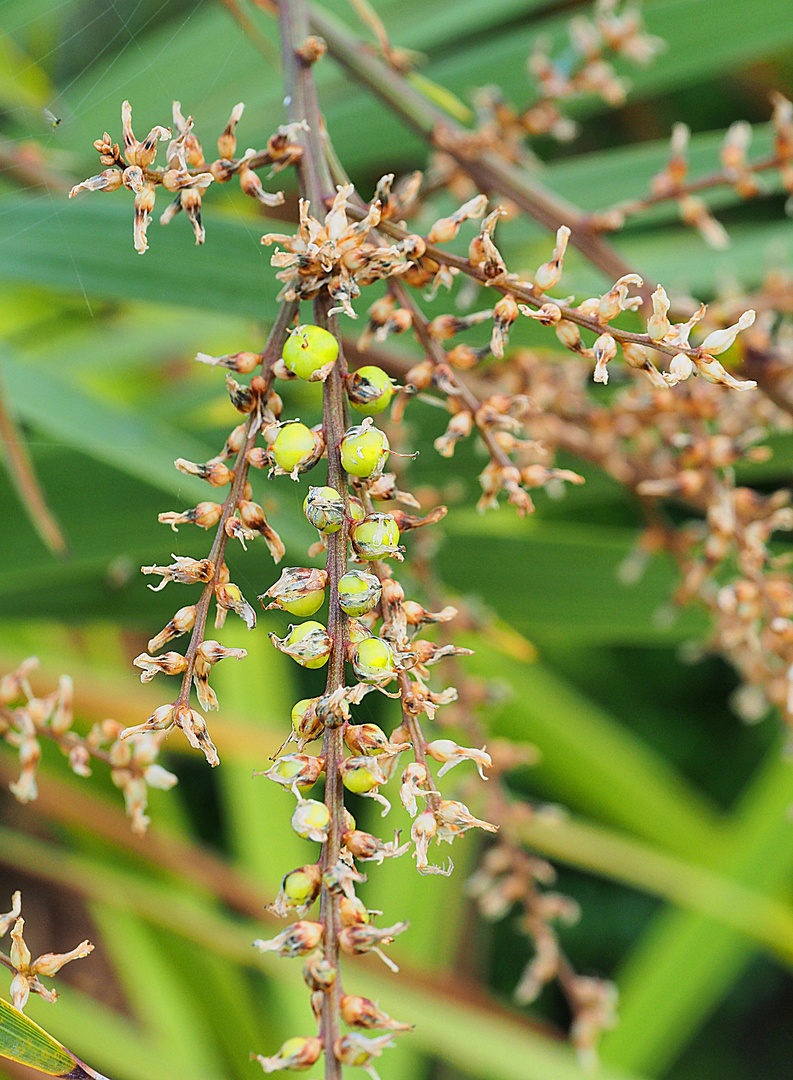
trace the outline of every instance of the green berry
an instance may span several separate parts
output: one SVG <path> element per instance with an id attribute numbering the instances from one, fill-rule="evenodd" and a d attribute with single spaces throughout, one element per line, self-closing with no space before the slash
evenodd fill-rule
<path id="1" fill-rule="evenodd" d="M 350 571 L 342 576 L 338 584 L 338 593 L 339 603 L 343 611 L 349 615 L 357 617 L 362 615 L 371 610 L 377 603 L 381 594 L 381 585 L 376 576 L 360 571 Z"/>
<path id="2" fill-rule="evenodd" d="M 343 523 L 345 514 L 344 500 L 336 489 L 327 487 L 310 487 L 303 505 L 304 514 L 312 525 L 325 535 L 338 532 Z"/>
<path id="3" fill-rule="evenodd" d="M 319 890 L 319 881 L 316 872 L 310 873 L 301 868 L 286 875 L 282 882 L 282 890 L 294 905 L 303 905 L 315 898 Z M 314 871 L 314 867 L 309 868 Z"/>
<path id="4" fill-rule="evenodd" d="M 367 416 L 374 416 L 385 410 L 390 403 L 395 391 L 394 385 L 384 370 L 376 366 L 368 365 L 360 368 L 350 375 L 347 386 L 349 399 L 352 406 L 356 411 Z"/>
<path id="5" fill-rule="evenodd" d="M 354 672 L 361 681 L 375 683 L 391 681 L 397 673 L 393 655 L 390 647 L 387 642 L 379 638 L 369 637 L 352 646 L 350 650 L 350 657 Z"/>
<path id="6" fill-rule="evenodd" d="M 283 351 L 283 359 L 286 367 L 304 380 L 310 380 L 324 367 L 335 362 L 339 353 L 339 344 L 331 333 L 320 327 L 312 325 L 301 325 L 292 332 L 285 343 Z"/>
<path id="7" fill-rule="evenodd" d="M 367 559 L 377 559 L 387 556 L 396 556 L 401 558 L 399 543 L 400 534 L 396 520 L 392 515 L 377 513 L 369 514 L 363 521 L 354 524 L 351 529 L 351 539 L 356 553 Z"/>
<path id="8" fill-rule="evenodd" d="M 259 598 L 263 602 L 266 597 L 272 600 L 268 608 L 276 607 L 301 618 L 314 614 L 324 603 L 326 585 L 328 576 L 326 571 L 313 568 L 300 568 L 290 567 L 284 569 L 278 581 Z"/>
<path id="9" fill-rule="evenodd" d="M 332 647 L 332 642 L 327 633 L 326 629 L 321 623 L 310 620 L 292 627 L 287 637 L 280 641 L 274 635 L 270 635 L 273 642 L 280 650 L 287 653 L 302 666 L 311 669 L 322 667 L 327 661 Z"/>
<path id="10" fill-rule="evenodd" d="M 372 478 L 381 475 L 389 450 L 389 441 L 383 432 L 367 423 L 363 425 L 351 428 L 345 433 L 340 445 L 341 464 L 347 473 L 360 478 Z"/>
<path id="11" fill-rule="evenodd" d="M 271 456 L 276 465 L 286 473 L 292 473 L 312 458 L 315 452 L 315 442 L 314 437 L 310 429 L 300 422 L 293 422 L 284 425 L 280 430 L 270 449 Z"/>
<path id="12" fill-rule="evenodd" d="M 364 765 L 360 765 L 344 772 L 342 779 L 344 787 L 353 793 L 360 794 L 368 793 L 377 787 L 379 781 L 371 769 Z"/>

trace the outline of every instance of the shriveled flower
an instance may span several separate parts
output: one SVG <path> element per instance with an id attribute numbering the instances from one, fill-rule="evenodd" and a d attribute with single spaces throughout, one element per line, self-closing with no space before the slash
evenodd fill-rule
<path id="1" fill-rule="evenodd" d="M 218 609 L 223 611 L 230 610 L 243 619 L 250 631 L 256 627 L 256 613 L 252 606 L 246 601 L 237 585 L 228 582 L 224 584 L 215 585 L 215 596 Z M 216 628 L 218 624 L 216 619 Z"/>
<path id="2" fill-rule="evenodd" d="M 349 1033 L 336 1040 L 333 1048 L 335 1057 L 345 1065 L 362 1067 L 373 1080 L 380 1080 L 378 1074 L 371 1063 L 373 1059 L 382 1055 L 383 1050 L 393 1045 L 393 1033 L 372 1038 L 355 1033 Z"/>
<path id="3" fill-rule="evenodd" d="M 173 720 L 184 732 L 191 746 L 202 751 L 210 765 L 215 766 L 220 763 L 216 748 L 209 735 L 206 722 L 202 716 L 186 704 L 182 704 L 175 707 L 173 713 Z"/>
<path id="4" fill-rule="evenodd" d="M 274 938 L 269 940 L 256 939 L 253 944 L 261 952 L 274 952 L 281 958 L 292 958 L 304 955 L 317 947 L 321 942 L 324 932 L 323 924 L 304 920 L 293 924 Z"/>
<path id="5" fill-rule="evenodd" d="M 11 932 L 12 944 L 9 957 L 10 962 L 16 973 L 9 989 L 13 1005 L 22 1012 L 31 992 L 36 993 L 52 1004 L 57 998 L 57 993 L 44 986 L 40 981 L 39 976 L 53 976 L 67 963 L 75 959 L 83 958 L 93 951 L 94 947 L 87 939 L 70 951 L 62 954 L 49 953 L 39 956 L 35 961 L 31 961 L 31 954 L 23 938 L 24 919 L 18 917 Z"/>
<path id="6" fill-rule="evenodd" d="M 319 1059 L 324 1045 L 319 1037 L 295 1037 L 286 1041 L 275 1055 L 268 1057 L 260 1055 L 254 1055 L 264 1072 L 268 1074 L 276 1071 L 287 1070 L 301 1071 L 309 1068 Z"/>
<path id="7" fill-rule="evenodd" d="M 170 652 L 154 657 L 144 653 L 137 656 L 133 661 L 134 666 L 142 669 L 141 682 L 145 683 L 149 682 L 160 672 L 169 675 L 174 675 L 183 672 L 187 666 L 187 660 L 185 656 L 176 652 Z"/>
<path id="8" fill-rule="evenodd" d="M 433 874 L 445 876 L 449 876 L 453 869 L 453 864 L 450 858 L 446 867 L 441 867 L 428 862 L 428 852 L 429 846 L 433 839 L 437 839 L 439 830 L 435 812 L 430 809 L 426 809 L 416 817 L 411 830 L 411 839 L 415 846 L 414 856 L 416 860 L 418 872 L 422 874 Z"/>
<path id="9" fill-rule="evenodd" d="M 398 1022 L 394 1020 L 384 1012 L 372 1001 L 364 997 L 348 995 L 343 995 L 340 1002 L 340 1008 L 342 1017 L 347 1026 L 368 1029 L 385 1029 L 397 1032 L 413 1030 L 413 1025 Z"/>
<path id="10" fill-rule="evenodd" d="M 387 842 L 368 833 L 358 830 L 348 830 L 342 834 L 342 841 L 351 855 L 359 861 L 371 861 L 380 866 L 386 857 L 397 857 L 405 853 L 410 848 L 410 843 L 399 844 L 399 832 L 395 830 L 394 840 Z"/>
<path id="11" fill-rule="evenodd" d="M 462 761 L 469 760 L 474 762 L 481 779 L 486 780 L 483 769 L 492 767 L 492 761 L 490 755 L 483 749 L 461 747 L 450 739 L 439 739 L 427 744 L 426 751 L 434 760 L 444 763 L 438 773 L 438 779 Z"/>
<path id="12" fill-rule="evenodd" d="M 10 911 L 4 915 L 0 915 L 0 937 L 3 937 L 21 915 L 21 893 L 17 889 L 12 896 L 12 906 Z"/>
<path id="13" fill-rule="evenodd" d="M 208 559 L 197 560 L 184 556 L 171 555 L 175 562 L 168 566 L 158 566 L 154 565 L 141 567 L 141 572 L 147 575 L 160 574 L 163 579 L 158 586 L 148 585 L 152 591 L 161 591 L 169 581 L 190 584 L 197 582 L 209 582 L 215 574 L 215 565 Z"/>
<path id="14" fill-rule="evenodd" d="M 390 944 L 396 937 L 407 929 L 409 924 L 405 922 L 399 922 L 390 927 L 378 928 L 370 924 L 358 923 L 346 927 L 339 933 L 339 943 L 341 950 L 350 955 L 358 955 L 370 952 L 375 952 L 392 971 L 398 971 L 397 965 L 383 953 L 379 946 L 383 944 Z"/>
<path id="15" fill-rule="evenodd" d="M 498 831 L 498 826 L 474 817 L 463 803 L 452 800 L 442 800 L 438 807 L 436 812 L 438 827 L 438 839 L 450 842 L 458 835 L 474 827 L 479 827 L 486 831 L 494 833 Z"/>
<path id="16" fill-rule="evenodd" d="M 404 807 L 411 817 L 415 817 L 418 811 L 417 797 L 425 798 L 431 794 L 439 796 L 439 792 L 433 790 L 430 786 L 430 776 L 427 767 L 420 762 L 411 762 L 404 770 L 401 779 L 400 798 Z"/>

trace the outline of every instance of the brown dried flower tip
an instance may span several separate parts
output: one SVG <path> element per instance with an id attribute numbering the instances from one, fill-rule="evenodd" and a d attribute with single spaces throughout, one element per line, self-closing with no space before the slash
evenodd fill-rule
<path id="1" fill-rule="evenodd" d="M 386 1029 L 397 1032 L 413 1030 L 413 1025 L 398 1022 L 394 1020 L 385 1013 L 371 1000 L 358 996 L 344 995 L 341 999 L 340 1006 L 342 1018 L 348 1026 L 366 1029 Z"/>
<path id="2" fill-rule="evenodd" d="M 172 555 L 174 563 L 169 566 L 158 566 L 154 565 L 141 567 L 141 572 L 146 575 L 159 574 L 163 579 L 158 586 L 148 585 L 152 591 L 161 591 L 169 581 L 188 584 L 199 582 L 208 582 L 213 578 L 215 571 L 215 566 L 209 559 L 197 560 L 188 557 Z"/>
<path id="3" fill-rule="evenodd" d="M 32 991 L 52 1004 L 57 998 L 57 993 L 47 988 L 40 981 L 39 976 L 53 977 L 67 962 L 87 956 L 95 948 L 87 939 L 67 953 L 59 954 L 53 953 L 43 954 L 33 961 L 23 936 L 24 919 L 17 917 L 11 932 L 12 944 L 9 956 L 10 965 L 16 973 L 9 989 L 14 1007 L 22 1012 Z M 19 906 L 20 894 L 15 892 L 13 900 L 15 910 Z"/>
<path id="4" fill-rule="evenodd" d="M 327 51 L 327 45 L 325 41 L 322 37 L 315 35 L 310 35 L 296 51 L 297 54 L 307 66 L 315 63 L 323 57 Z"/>

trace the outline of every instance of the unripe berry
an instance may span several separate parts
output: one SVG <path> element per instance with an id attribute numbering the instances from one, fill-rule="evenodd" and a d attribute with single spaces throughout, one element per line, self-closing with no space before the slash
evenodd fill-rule
<path id="1" fill-rule="evenodd" d="M 381 475 L 389 450 L 389 443 L 385 433 L 365 422 L 366 424 L 348 429 L 341 441 L 340 450 L 342 467 L 351 475 L 361 478 L 373 478 Z"/>
<path id="2" fill-rule="evenodd" d="M 310 523 L 322 533 L 327 535 L 339 531 L 343 523 L 345 514 L 344 500 L 335 488 L 326 487 L 310 487 L 303 505 L 303 511 Z"/>
<path id="3" fill-rule="evenodd" d="M 270 598 L 272 602 L 267 609 L 275 607 L 301 618 L 307 617 L 315 613 L 324 604 L 326 583 L 328 575 L 326 571 L 314 568 L 285 568 L 277 582 L 259 598 L 263 603 L 265 598 Z"/>
<path id="4" fill-rule="evenodd" d="M 367 365 L 350 374 L 347 384 L 347 392 L 352 407 L 358 412 L 368 416 L 374 416 L 385 410 L 390 403 L 395 391 L 394 385 L 384 370 L 374 365 Z"/>
<path id="5" fill-rule="evenodd" d="M 330 332 L 320 327 L 312 325 L 303 325 L 298 327 L 291 333 L 284 346 L 283 359 L 288 369 L 304 380 L 315 381 L 324 377 L 322 370 L 335 362 L 339 353 L 339 344 Z"/>
<path id="6" fill-rule="evenodd" d="M 351 540 L 356 553 L 366 559 L 379 559 L 386 556 L 401 558 L 399 543 L 400 534 L 396 519 L 390 514 L 374 513 L 367 516 L 364 520 L 353 525 L 350 532 Z"/>
<path id="7" fill-rule="evenodd" d="M 358 571 L 350 571 L 341 577 L 338 584 L 338 595 L 340 607 L 346 614 L 357 617 L 373 609 L 380 597 L 381 587 L 379 580 L 373 575 Z"/>
<path id="8" fill-rule="evenodd" d="M 370 767 L 362 758 L 348 759 L 345 764 L 354 762 L 349 769 L 344 770 L 342 780 L 345 787 L 354 794 L 365 794 L 375 789 L 381 781 L 378 777 L 378 770 L 374 767 Z"/>
<path id="9" fill-rule="evenodd" d="M 296 833 L 302 838 L 323 842 L 327 839 L 327 835 L 330 822 L 330 812 L 325 803 L 321 803 L 315 800 L 308 800 L 300 799 L 291 820 L 291 824 Z"/>
<path id="10" fill-rule="evenodd" d="M 397 671 L 393 654 L 387 642 L 380 638 L 368 637 L 350 647 L 350 660 L 357 677 L 360 681 L 374 683 L 387 682 L 396 677 Z"/>
<path id="11" fill-rule="evenodd" d="M 329 636 L 326 629 L 321 623 L 311 620 L 290 628 L 290 633 L 283 639 L 279 639 L 274 633 L 269 635 L 272 642 L 277 649 L 288 654 L 299 664 L 310 669 L 319 668 L 327 662 L 332 646 L 332 640 Z"/>
<path id="12" fill-rule="evenodd" d="M 317 864 L 311 864 L 293 871 L 285 876 L 282 882 L 282 890 L 291 903 L 297 907 L 311 902 L 319 893 L 321 885 L 321 873 Z"/>
<path id="13" fill-rule="evenodd" d="M 313 434 L 309 428 L 300 422 L 292 422 L 284 425 L 279 431 L 270 449 L 270 454 L 276 465 L 286 473 L 293 474 L 298 470 L 300 466 L 308 463 L 315 454 L 316 446 Z"/>

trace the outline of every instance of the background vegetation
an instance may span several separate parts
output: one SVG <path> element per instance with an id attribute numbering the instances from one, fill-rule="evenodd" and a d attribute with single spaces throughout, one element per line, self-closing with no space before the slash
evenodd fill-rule
<path id="1" fill-rule="evenodd" d="M 187 0 L 4 0 L 0 12 L 0 377 L 4 398 L 24 429 L 42 485 L 69 541 L 69 558 L 51 556 L 28 521 L 7 474 L 0 474 L 0 665 L 4 671 L 32 652 L 42 657 L 44 690 L 68 670 L 85 724 L 107 716 L 138 724 L 163 699 L 140 686 L 129 661 L 172 614 L 173 597 L 147 591 L 138 566 L 204 550 L 185 529 L 177 538 L 156 522 L 157 511 L 193 505 L 204 488 L 172 470 L 175 456 L 204 461 L 222 444 L 231 414 L 215 374 L 192 363 L 192 355 L 261 347 L 276 295 L 255 207 L 235 190 L 210 191 L 205 206 L 208 244 L 197 250 L 183 221 L 156 230 L 144 261 L 132 250 L 130 200 L 96 196 L 66 204 L 69 183 L 94 171 L 93 141 L 106 129 L 117 139 L 121 100 L 131 99 L 140 130 L 169 120 L 171 99 L 179 98 L 208 142 L 239 99 L 246 102 L 240 145 L 260 146 L 283 119 L 275 21 L 254 12 L 254 40 L 220 4 Z M 614 977 L 620 989 L 620 1024 L 602 1042 L 602 1080 L 787 1077 L 792 1053 L 793 776 L 777 719 L 745 727 L 728 708 L 736 677 L 717 659 L 684 664 L 680 647 L 707 629 L 696 611 L 666 618 L 675 570 L 659 558 L 636 585 L 621 585 L 616 571 L 636 543 L 641 520 L 631 500 L 610 479 L 575 460 L 588 482 L 557 502 L 540 495 L 535 517 L 476 516 L 475 454 L 463 447 L 451 467 L 431 450 L 445 417 L 418 403 L 409 416 L 412 442 L 422 451 L 413 473 L 454 501 L 436 559 L 446 589 L 485 606 L 537 649 L 533 663 L 480 640 L 469 669 L 497 677 L 501 691 L 488 708 L 491 731 L 538 746 L 542 760 L 515 779 L 521 795 L 566 806 L 569 817 L 532 825 L 534 844 L 559 867 L 560 889 L 579 900 L 583 918 L 561 936 L 579 970 Z M 87 935 L 99 946 L 91 959 L 66 970 L 57 1007 L 33 1001 L 28 1012 L 85 1059 L 119 1080 L 250 1078 L 249 1051 L 268 1052 L 310 1020 L 299 973 L 250 949 L 284 869 L 303 862 L 304 846 L 285 826 L 286 797 L 251 776 L 284 737 L 302 674 L 265 641 L 265 618 L 254 636 L 230 624 L 224 642 L 249 648 L 250 661 L 214 676 L 223 709 L 212 730 L 224 764 L 213 773 L 175 741 L 168 763 L 181 779 L 173 793 L 152 793 L 153 830 L 143 842 L 131 837 L 117 794 L 103 775 L 79 782 L 55 752 L 45 757 L 40 800 L 23 809 L 2 794 L 0 900 L 21 886 L 33 947 L 60 949 Z M 571 1080 L 584 1075 L 557 1033 L 569 1019 L 553 989 L 528 1011 L 508 999 L 530 948 L 510 923 L 482 925 L 464 894 L 464 878 L 476 862 L 478 838 L 467 838 L 453 879 L 418 879 L 410 860 L 394 861 L 372 876 L 362 895 L 370 907 L 396 909 L 413 924 L 391 951 L 404 965 L 397 978 L 366 970 L 367 993 L 418 1028 L 382 1061 L 382 1077 Z M 736 118 L 757 123 L 756 146 L 768 145 L 768 90 L 791 91 L 793 27 L 788 0 L 659 0 L 645 4 L 646 24 L 669 48 L 651 67 L 632 71 L 629 104 L 613 112 L 594 99 L 576 105 L 582 135 L 571 145 L 540 144 L 545 184 L 590 210 L 642 191 L 664 161 L 672 122 L 689 123 L 696 170 L 715 168 L 723 130 Z M 379 0 L 375 5 L 395 42 L 426 53 L 422 72 L 467 101 L 473 88 L 498 78 L 510 99 L 527 99 L 525 59 L 538 33 L 562 40 L 574 4 L 517 0 Z M 720 213 L 733 241 L 716 253 L 662 208 L 619 234 L 617 245 L 647 276 L 706 299 L 735 277 L 749 289 L 791 253 L 783 194 Z M 366 194 L 382 173 L 422 167 L 426 149 L 327 60 L 317 72 L 335 149 Z M 527 225 L 505 226 L 499 242 L 510 266 L 530 268 L 548 257 L 548 235 Z M 262 486 L 259 496 L 290 550 L 311 540 L 292 500 Z M 252 596 L 274 580 L 267 556 L 255 548 L 234 565 L 234 579 Z M 789 479 L 793 440 L 780 436 L 770 463 L 752 466 L 752 480 L 770 490 Z M 568 256 L 562 286 L 581 297 L 598 279 L 580 260 Z M 48 181 L 20 183 L 18 163 L 39 146 Z M 17 763 L 4 748 L 0 774 L 7 785 Z M 388 710 L 369 696 L 361 709 L 368 720 Z M 318 399 L 305 387 L 300 414 L 308 418 Z M 327 7 L 354 23 L 344 0 L 328 0 Z M 41 117 L 44 106 L 64 120 L 55 129 Z M 523 343 L 549 342 L 522 327 Z"/>

